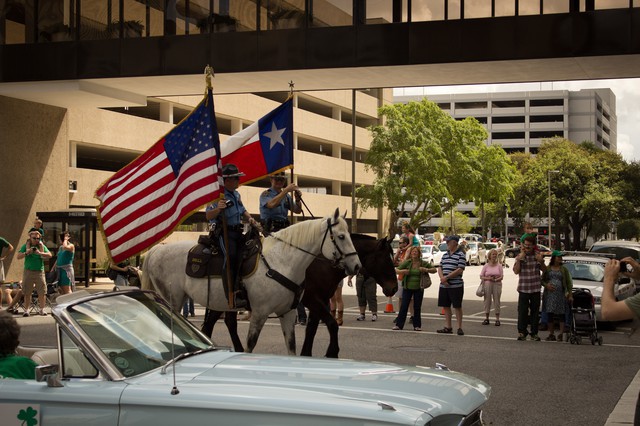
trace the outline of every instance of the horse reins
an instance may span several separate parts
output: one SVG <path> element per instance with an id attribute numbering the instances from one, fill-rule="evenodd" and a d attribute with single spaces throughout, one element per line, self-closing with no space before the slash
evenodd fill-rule
<path id="1" fill-rule="evenodd" d="M 342 260 L 350 256 L 357 255 L 356 251 L 345 254 L 336 243 L 332 228 L 338 224 L 338 221 L 332 224 L 330 217 L 327 220 L 327 229 L 324 234 L 320 247 L 322 248 L 326 239 L 327 235 L 329 235 L 330 239 L 338 253 L 339 257 L 336 256 L 336 252 L 333 253 L 334 257 L 332 261 L 335 264 L 339 263 Z M 315 254 L 308 251 L 289 242 L 285 241 L 273 234 L 270 234 L 269 236 L 285 244 L 295 248 L 316 258 L 321 258 L 320 254 Z"/>

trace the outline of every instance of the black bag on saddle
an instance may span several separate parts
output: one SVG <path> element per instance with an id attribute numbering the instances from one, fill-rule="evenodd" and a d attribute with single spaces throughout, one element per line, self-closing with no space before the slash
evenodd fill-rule
<path id="1" fill-rule="evenodd" d="M 186 267 L 186 274 L 191 277 L 198 278 L 203 278 L 207 276 L 212 276 L 221 277 L 224 258 L 214 238 L 209 235 L 201 235 L 198 240 L 198 244 L 189 249 Z M 242 252 L 240 271 L 242 277 L 248 276 L 254 273 L 257 267 L 258 255 L 261 250 L 261 242 L 259 238 L 249 238 L 245 243 Z"/>

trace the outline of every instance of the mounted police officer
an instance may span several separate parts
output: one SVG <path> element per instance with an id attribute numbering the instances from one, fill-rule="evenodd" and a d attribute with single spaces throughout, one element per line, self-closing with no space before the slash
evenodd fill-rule
<path id="1" fill-rule="evenodd" d="M 214 233 L 219 236 L 220 247 L 225 249 L 229 262 L 224 263 L 223 273 L 223 281 L 227 286 L 227 263 L 229 264 L 234 293 L 234 308 L 247 308 L 247 296 L 246 291 L 240 282 L 239 270 L 241 255 L 240 251 L 244 242 L 242 218 L 252 226 L 259 228 L 259 224 L 253 219 L 243 205 L 240 195 L 237 189 L 239 185 L 239 177 L 246 175 L 239 171 L 236 165 L 228 164 L 222 167 L 222 175 L 224 183 L 224 197 L 215 204 L 208 206 L 206 210 L 206 218 L 217 230 L 221 230 L 223 225 L 222 214 L 226 217 L 228 248 L 224 243 L 223 232 L 219 231 Z"/>
<path id="2" fill-rule="evenodd" d="M 295 213 L 301 213 L 302 209 L 300 203 L 301 193 L 296 184 L 292 183 L 285 186 L 286 180 L 284 172 L 275 173 L 270 176 L 271 187 L 262 193 L 259 200 L 260 208 L 260 215 L 265 234 L 276 232 L 287 227 L 291 224 L 287 218 L 289 210 Z"/>
<path id="3" fill-rule="evenodd" d="M 275 173 L 270 176 L 271 187 L 262 193 L 259 200 L 260 208 L 260 215 L 265 235 L 278 231 L 289 226 L 288 212 L 302 213 L 301 201 L 301 193 L 297 186 L 292 183 L 285 186 L 286 182 L 286 177 L 284 172 Z M 307 319 L 306 311 L 301 301 L 297 308 L 298 315 L 297 322 L 305 326 Z M 291 194 L 295 196 L 295 202 L 294 200 Z"/>

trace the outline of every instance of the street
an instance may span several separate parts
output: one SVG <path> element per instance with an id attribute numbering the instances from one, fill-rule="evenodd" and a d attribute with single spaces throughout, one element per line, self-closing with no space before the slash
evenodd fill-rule
<path id="1" fill-rule="evenodd" d="M 640 339 L 636 335 L 627 337 L 631 323 L 622 323 L 616 331 L 601 332 L 605 344 L 592 346 L 587 338 L 582 345 L 554 342 L 517 341 L 515 276 L 510 268 L 505 271 L 501 326 L 481 324 L 484 317 L 481 299 L 474 295 L 481 266 L 470 266 L 465 270 L 464 336 L 438 334 L 434 331 L 444 325 L 436 304 L 437 286 L 428 289 L 424 299 L 422 332 L 415 332 L 407 325 L 407 331 L 392 331 L 394 314 L 383 314 L 387 299 L 378 294 L 379 321 L 372 322 L 368 311 L 366 321 L 355 321 L 358 311 L 355 290 L 345 286 L 345 323 L 340 329 L 340 358 L 432 366 L 440 362 L 455 370 L 480 378 L 492 386 L 492 395 L 485 409 L 485 423 L 495 425 L 560 425 L 603 425 L 640 367 Z M 23 327 L 20 341 L 24 345 L 55 345 L 52 317 L 16 318 Z M 256 348 L 257 353 L 286 354 L 278 319 L 273 318 L 268 320 Z M 322 356 L 328 343 L 328 334 L 321 323 L 314 347 L 314 356 Z M 219 322 L 214 331 L 214 341 L 220 345 L 232 345 L 223 323 Z M 198 306 L 192 321 L 197 327 L 202 323 L 204 310 Z M 304 337 L 304 326 L 296 326 L 297 347 L 301 347 Z M 249 323 L 242 320 L 239 324 L 239 334 L 245 337 Z M 548 332 L 541 332 L 543 340 Z"/>

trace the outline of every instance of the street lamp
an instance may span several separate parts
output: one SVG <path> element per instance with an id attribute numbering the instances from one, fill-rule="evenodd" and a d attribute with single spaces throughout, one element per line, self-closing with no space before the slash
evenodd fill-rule
<path id="1" fill-rule="evenodd" d="M 553 249 L 551 242 L 551 235 L 552 231 L 551 220 L 551 174 L 554 173 L 559 173 L 559 170 L 548 170 L 548 243 L 550 248 Z"/>

